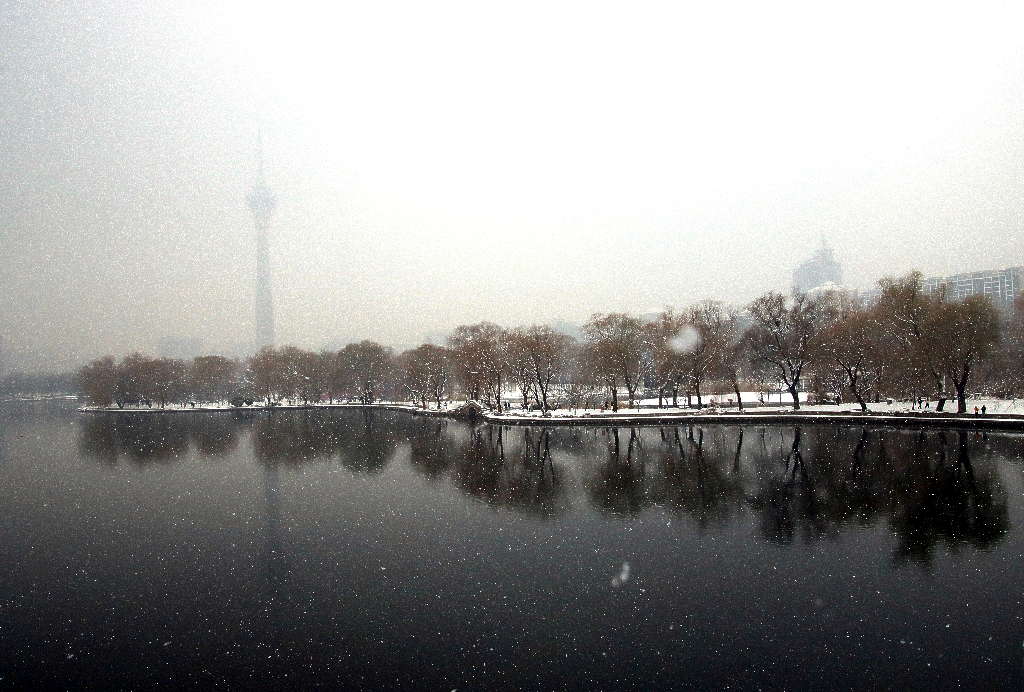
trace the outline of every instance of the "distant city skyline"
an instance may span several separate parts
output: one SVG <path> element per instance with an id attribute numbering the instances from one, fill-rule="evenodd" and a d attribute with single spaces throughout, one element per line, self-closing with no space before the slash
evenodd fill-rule
<path id="1" fill-rule="evenodd" d="M 1024 64 L 1017 27 L 1024 24 L 1024 7 L 984 4 L 961 9 L 867 2 L 854 13 L 838 6 L 752 5 L 739 12 L 719 5 L 652 4 L 647 11 L 526 3 L 512 13 L 484 3 L 472 8 L 444 0 L 397 9 L 373 3 L 340 3 L 294 12 L 232 0 L 210 6 L 159 0 L 139 4 L 102 0 L 84 3 L 16 3 L 0 13 L 0 128 L 0 210 L 0 329 L 10 364 L 29 369 L 68 369 L 106 353 L 152 351 L 162 338 L 199 339 L 212 352 L 250 352 L 255 331 L 252 212 L 244 202 L 253 182 L 253 142 L 263 132 L 266 186 L 278 196 L 267 244 L 271 265 L 274 342 L 312 348 L 361 337 L 399 346 L 482 319 L 509 325 L 585 321 L 594 311 L 641 311 L 711 299 L 742 305 L 766 290 L 788 289 L 792 271 L 826 235 L 850 287 L 868 289 L 878 277 L 919 269 L 927 277 L 1018 265 L 1023 254 Z"/>
<path id="2" fill-rule="evenodd" d="M 967 271 L 948 274 L 922 275 L 921 284 L 923 292 L 928 293 L 944 292 L 948 299 L 959 301 L 973 295 L 982 295 L 988 297 L 1003 311 L 1013 308 L 1015 298 L 1024 288 L 1024 266 L 975 268 Z M 863 281 L 849 283 L 844 281 L 842 264 L 835 256 L 826 239 L 822 237 L 820 247 L 808 258 L 799 264 L 793 271 L 792 289 L 803 292 L 835 288 L 855 291 L 861 300 L 875 301 L 881 294 L 881 289 L 876 286 L 859 288 Z M 902 274 L 918 270 L 911 268 Z"/>
<path id="3" fill-rule="evenodd" d="M 982 269 L 948 275 L 922 276 L 922 289 L 929 293 L 943 289 L 952 300 L 961 300 L 970 295 L 987 295 L 1002 309 L 1011 309 L 1014 297 L 1024 291 L 1024 266 Z M 860 299 L 869 301 L 877 299 L 881 292 L 877 287 L 858 289 L 833 280 L 837 276 L 842 276 L 842 266 L 824 239 L 821 244 L 810 257 L 796 266 L 792 285 L 766 288 L 785 293 L 795 289 L 802 290 L 828 288 L 835 288 L 854 291 Z M 251 347 L 242 342 L 226 347 L 213 347 L 200 338 L 170 335 L 158 338 L 150 347 L 132 349 L 157 356 L 185 359 L 213 353 L 235 358 L 253 354 L 259 347 Z M 449 328 L 424 334 L 421 338 L 399 343 L 380 342 L 385 346 L 401 351 L 426 343 L 444 345 L 449 334 L 459 324 L 452 324 Z M 582 326 L 586 319 L 570 320 L 556 317 L 542 322 L 578 340 L 583 338 Z M 361 341 L 370 337 L 355 335 L 348 338 L 336 338 L 320 344 L 303 344 L 307 349 L 337 351 L 350 342 Z M 823 269 L 818 262 L 823 262 L 826 271 L 837 271 L 838 275 L 825 276 L 823 282 L 802 288 L 796 277 L 805 277 Z M 0 375 L 7 371 L 25 370 L 9 363 L 0 340 Z M 637 308 L 626 312 L 642 316 L 654 316 L 649 310 Z M 510 328 L 517 325 L 485 317 L 478 321 L 488 321 Z M 892 276 L 900 276 L 916 270 L 909 268 Z M 259 311 L 259 299 L 255 298 L 254 308 Z M 681 308 L 685 305 L 677 304 L 663 307 Z M 257 344 L 262 332 L 256 331 Z M 732 304 L 739 308 L 743 304 Z"/>

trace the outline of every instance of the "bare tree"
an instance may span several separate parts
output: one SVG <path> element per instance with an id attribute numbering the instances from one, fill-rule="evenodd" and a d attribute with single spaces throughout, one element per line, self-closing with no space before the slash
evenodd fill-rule
<path id="1" fill-rule="evenodd" d="M 520 327 L 506 332 L 502 340 L 501 353 L 504 366 L 509 378 L 515 385 L 521 396 L 523 409 L 529 408 L 529 397 L 534 382 L 531 358 L 530 359 L 526 330 Z"/>
<path id="2" fill-rule="evenodd" d="M 78 372 L 78 387 L 89 403 L 95 406 L 109 406 L 113 400 L 118 378 L 118 373 L 114 358 L 110 355 L 95 360 L 84 366 Z"/>
<path id="3" fill-rule="evenodd" d="M 186 394 L 187 384 L 188 368 L 184 361 L 167 358 L 148 359 L 142 364 L 140 388 L 143 395 L 146 399 L 159 401 L 161 408 L 166 407 L 167 402 L 180 402 Z"/>
<path id="4" fill-rule="evenodd" d="M 589 365 L 585 346 L 574 342 L 570 348 L 563 371 L 563 377 L 564 383 L 562 389 L 567 407 L 578 409 L 584 406 L 595 395 L 599 393 L 601 387 Z"/>
<path id="5" fill-rule="evenodd" d="M 317 402 L 321 399 L 323 392 L 322 384 L 324 379 L 320 370 L 321 361 L 318 353 L 297 348 L 292 355 L 292 364 L 294 368 L 297 382 L 295 393 L 296 397 L 306 404 Z"/>
<path id="6" fill-rule="evenodd" d="M 291 402 L 295 402 L 300 400 L 308 402 L 309 392 L 308 387 L 311 371 L 309 359 L 310 353 L 294 346 L 288 345 L 276 348 L 277 370 L 279 394 Z"/>
<path id="7" fill-rule="evenodd" d="M 793 400 L 794 409 L 800 409 L 799 396 L 802 376 L 811 359 L 821 323 L 820 314 L 821 299 L 797 292 L 790 299 L 780 293 L 770 292 L 754 300 L 749 307 L 752 323 L 747 333 L 747 341 L 751 358 L 756 366 L 765 366 L 773 371 L 789 392 Z"/>
<path id="8" fill-rule="evenodd" d="M 677 406 L 679 387 L 685 375 L 686 366 L 683 355 L 681 338 L 687 325 L 686 316 L 675 313 L 671 308 L 667 308 L 660 313 L 656 319 L 645 327 L 648 332 L 647 340 L 650 345 L 652 357 L 653 373 L 659 396 L 659 408 L 663 405 L 666 392 L 671 392 L 672 406 Z"/>
<path id="9" fill-rule="evenodd" d="M 358 343 L 349 344 L 340 351 L 337 365 L 346 372 L 340 379 L 347 383 L 349 390 L 354 392 L 362 404 L 373 403 L 377 398 L 392 370 L 393 355 L 392 350 L 372 341 L 366 340 Z"/>
<path id="10" fill-rule="evenodd" d="M 505 362 L 502 351 L 505 338 L 505 330 L 498 325 L 488 322 L 482 322 L 472 325 L 459 325 L 448 338 L 448 344 L 452 353 L 456 374 L 465 389 L 468 399 L 485 401 L 489 406 L 501 411 L 501 394 L 504 377 Z"/>
<path id="11" fill-rule="evenodd" d="M 714 375 L 729 384 L 735 394 L 739 410 L 743 410 L 743 404 L 740 383 L 745 371 L 745 365 L 749 360 L 748 345 L 740 325 L 740 319 L 735 309 L 719 306 L 720 314 L 716 319 L 717 325 L 715 329 L 716 337 L 713 371 Z"/>
<path id="12" fill-rule="evenodd" d="M 617 410 L 617 385 L 619 381 L 626 387 L 629 401 L 629 408 L 633 406 L 637 392 L 642 384 L 649 353 L 648 334 L 643 321 L 636 317 L 622 313 L 596 313 L 584 327 L 589 352 L 595 368 L 609 384 L 613 410 Z"/>
<path id="13" fill-rule="evenodd" d="M 998 353 L 999 358 L 998 369 L 996 376 L 999 382 L 999 386 L 1004 395 L 1020 396 L 1024 391 L 1024 294 L 1019 294 L 1015 300 L 1013 309 L 1007 317 L 1003 332 L 1003 344 Z"/>
<path id="14" fill-rule="evenodd" d="M 328 370 L 327 377 L 327 387 L 328 395 L 332 403 L 336 399 L 345 398 L 351 390 L 353 383 L 352 373 L 345 363 L 341 350 L 325 355 L 326 366 Z"/>
<path id="15" fill-rule="evenodd" d="M 953 385 L 957 400 L 958 413 L 967 413 L 966 395 L 968 383 L 975 368 L 991 354 L 1000 337 L 1000 317 L 995 307 L 986 296 L 968 296 L 961 302 L 938 301 L 932 306 L 925 331 L 929 338 L 922 346 L 930 351 L 930 361 Z"/>
<path id="16" fill-rule="evenodd" d="M 937 362 L 931 345 L 936 341 L 936 335 L 930 333 L 930 328 L 935 325 L 930 316 L 939 297 L 924 293 L 921 283 L 922 279 L 920 272 L 912 272 L 900 278 L 885 278 L 879 281 L 881 295 L 875 308 L 879 333 L 892 376 L 893 383 L 899 382 L 903 389 L 927 388 L 927 381 L 939 399 L 935 410 L 942 411 L 947 397 L 944 377 Z"/>
<path id="17" fill-rule="evenodd" d="M 702 406 L 702 387 L 706 380 L 719 374 L 722 367 L 723 360 L 732 344 L 735 330 L 735 319 L 724 307 L 721 303 L 714 301 L 705 301 L 690 307 L 686 313 L 684 329 L 675 341 L 682 354 L 684 370 L 697 397 L 698 406 Z"/>
<path id="18" fill-rule="evenodd" d="M 404 385 L 416 400 L 420 401 L 423 408 L 427 408 L 427 398 L 432 398 L 440 410 L 443 399 L 447 397 L 451 382 L 451 358 L 449 349 L 431 344 L 424 344 L 416 348 L 402 353 L 398 360 Z"/>
<path id="19" fill-rule="evenodd" d="M 552 382 L 561 374 L 566 366 L 574 341 L 571 337 L 556 331 L 548 326 L 538 326 L 534 325 L 524 330 L 523 346 L 527 357 L 532 378 L 535 397 L 545 413 L 549 410 L 549 395 Z"/>
<path id="20" fill-rule="evenodd" d="M 248 362 L 248 378 L 257 397 L 265 400 L 266 405 L 270 405 L 275 398 L 282 392 L 283 384 L 282 374 L 283 366 L 277 350 L 272 347 L 265 347 L 252 356 Z"/>
<path id="21" fill-rule="evenodd" d="M 701 302 L 680 314 L 667 309 L 650 324 L 626 313 L 595 314 L 586 325 L 583 345 L 545 325 L 507 330 L 488 322 L 460 326 L 450 335 L 450 349 L 426 344 L 401 354 L 396 363 L 391 350 L 369 340 L 349 345 L 337 353 L 314 353 L 297 347 L 265 348 L 248 359 L 246 368 L 221 356 L 199 356 L 190 363 L 132 353 L 117 363 L 110 357 L 91 362 L 78 371 L 79 387 L 90 402 L 104 406 L 114 400 L 119 407 L 157 401 L 161 406 L 186 398 L 208 401 L 243 393 L 247 402 L 259 396 L 269 405 L 282 398 L 306 403 L 347 394 L 369 404 L 402 388 L 424 407 L 432 400 L 440 409 L 457 377 L 467 395 L 501 410 L 504 384 L 514 382 L 528 408 L 531 396 L 545 413 L 557 405 L 556 394 L 575 407 L 606 387 L 612 409 L 618 411 L 618 387 L 626 387 L 630 407 L 635 405 L 641 387 L 657 386 L 661 406 L 669 390 L 676 405 L 681 383 L 702 402 L 708 381 L 728 381 L 742 409 L 741 379 L 787 389 L 797 409 L 803 381 L 810 375 L 829 392 L 848 391 L 864 411 L 870 393 L 938 391 L 941 411 L 948 386 L 955 390 L 959 412 L 965 412 L 968 384 L 1017 393 L 1024 387 L 1020 364 L 1024 358 L 1024 298 L 1018 298 L 1016 310 L 1004 322 L 994 305 L 981 296 L 956 303 L 922 290 L 919 273 L 881 281 L 881 298 L 872 309 L 861 307 L 848 294 L 765 294 L 749 305 L 750 327 L 741 333 L 738 313 L 716 302 Z"/>
<path id="22" fill-rule="evenodd" d="M 589 378 L 598 383 L 607 390 L 609 396 L 606 400 L 606 405 L 610 405 L 613 411 L 618 411 L 618 399 L 617 395 L 619 379 L 619 371 L 613 359 L 607 357 L 606 352 L 594 343 L 587 341 L 581 347 L 580 358 L 585 372 L 589 373 Z"/>
<path id="23" fill-rule="evenodd" d="M 336 357 L 336 353 L 327 350 L 323 350 L 315 355 L 315 362 L 311 366 L 315 383 L 315 387 L 318 392 L 321 399 L 326 395 L 329 403 L 334 404 L 334 393 L 331 384 L 331 376 Z"/>
<path id="24" fill-rule="evenodd" d="M 136 352 L 123 357 L 117 368 L 117 379 L 114 391 L 114 399 L 120 409 L 128 404 L 138 404 L 145 399 L 144 390 L 146 386 L 148 377 L 148 369 L 150 358 L 140 353 Z"/>
<path id="25" fill-rule="evenodd" d="M 194 357 L 189 370 L 189 388 L 192 394 L 200 402 L 224 401 L 230 397 L 237 385 L 238 363 L 226 357 L 213 355 Z"/>
<path id="26" fill-rule="evenodd" d="M 824 309 L 826 326 L 822 329 L 816 348 L 815 367 L 821 377 L 830 372 L 836 373 L 837 392 L 847 388 L 863 412 L 868 410 L 864 392 L 876 383 L 881 367 L 881 352 L 875 311 L 861 308 L 847 294 L 835 293 L 826 298 Z"/>
<path id="27" fill-rule="evenodd" d="M 966 413 L 966 387 L 975 368 L 990 356 L 1000 337 L 1000 318 L 994 306 L 984 296 L 972 296 L 961 302 L 947 301 L 943 292 L 925 293 L 922 288 L 920 274 L 915 272 L 896 279 L 887 278 L 879 282 L 882 292 L 877 308 L 879 316 L 878 323 L 891 347 L 886 350 L 894 364 L 903 372 L 906 379 L 918 378 L 923 374 L 929 377 L 939 397 L 936 410 L 942 411 L 948 394 L 947 385 L 952 385 L 957 399 L 958 412 Z"/>

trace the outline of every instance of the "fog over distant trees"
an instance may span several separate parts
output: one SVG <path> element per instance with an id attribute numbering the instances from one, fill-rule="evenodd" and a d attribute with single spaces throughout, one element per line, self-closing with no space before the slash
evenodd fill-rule
<path id="1" fill-rule="evenodd" d="M 426 344 L 398 353 L 369 339 L 319 354 L 292 346 L 268 347 L 241 361 L 210 354 L 188 361 L 131 353 L 117 361 L 110 355 L 87 364 L 77 373 L 80 390 L 91 405 L 160 406 L 230 401 L 237 405 L 288 403 L 410 401 L 419 406 L 441 408 L 447 401 L 471 399 L 500 412 L 514 403 L 517 407 L 537 409 L 634 406 L 639 399 L 657 397 L 659 405 L 703 406 L 708 393 L 723 394 L 742 406 L 741 391 L 787 392 L 794 408 L 800 409 L 802 392 L 811 392 L 817 400 L 854 401 L 862 410 L 882 398 L 934 399 L 939 411 L 953 398 L 960 413 L 966 412 L 968 394 L 978 391 L 1001 397 L 1019 396 L 1024 388 L 1024 297 L 1018 297 L 1014 311 L 1004 315 L 988 299 L 976 295 L 958 302 L 922 290 L 919 273 L 880 281 L 881 295 L 872 305 L 860 302 L 855 294 L 834 290 L 791 294 L 765 293 L 740 311 L 708 300 L 679 311 L 667 308 L 650 320 L 623 313 L 597 313 L 584 325 L 582 341 L 543 325 L 506 328 L 490 322 L 457 326 L 444 345 Z"/>
<path id="2" fill-rule="evenodd" d="M 51 374 L 40 374 L 13 372 L 0 376 L 0 398 L 15 397 L 27 397 L 61 395 L 70 395 L 76 391 L 78 379 L 74 372 Z"/>
<path id="3" fill-rule="evenodd" d="M 689 305 L 707 297 L 739 305 L 775 287 L 824 232 L 841 260 L 847 286 L 860 289 L 911 266 L 933 275 L 1018 264 L 1024 252 L 1020 166 L 1024 149 L 1024 64 L 1019 35 L 1024 5 L 1003 2 L 952 4 L 867 2 L 853 12 L 843 5 L 791 3 L 641 3 L 642 9 L 611 3 L 526 3 L 514 13 L 500 3 L 308 3 L 299 10 L 278 3 L 88 0 L 81 2 L 6 2 L 0 5 L 0 141 L 5 165 L 0 168 L 0 329 L 10 369 L 45 372 L 69 370 L 100 355 L 138 350 L 180 359 L 210 352 L 238 358 L 253 349 L 253 284 L 255 245 L 246 194 L 257 176 L 257 133 L 261 133 L 265 181 L 278 200 L 268 237 L 278 341 L 316 349 L 369 338 L 386 345 L 416 346 L 425 336 L 487 319 L 507 325 L 582 322 L 590 315 Z"/>

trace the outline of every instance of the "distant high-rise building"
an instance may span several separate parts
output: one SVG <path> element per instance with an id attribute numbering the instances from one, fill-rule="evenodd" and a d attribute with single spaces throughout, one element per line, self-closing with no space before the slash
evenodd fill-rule
<path id="1" fill-rule="evenodd" d="M 842 282 L 842 269 L 840 264 L 836 261 L 832 250 L 823 239 L 821 246 L 812 257 L 799 265 L 793 274 L 793 289 L 803 292 L 829 285 L 840 286 Z"/>
<path id="2" fill-rule="evenodd" d="M 941 292 L 945 299 L 951 301 L 960 301 L 972 295 L 984 295 L 991 299 L 995 306 L 1004 310 L 1013 309 L 1015 299 L 1024 289 L 1024 265 L 1000 269 L 989 269 L 943 276 L 929 276 L 921 279 L 921 291 L 932 294 Z M 872 304 L 880 298 L 882 291 L 877 287 L 856 291 L 860 300 L 867 304 Z"/>
<path id="3" fill-rule="evenodd" d="M 268 241 L 268 230 L 270 221 L 276 206 L 276 198 L 265 182 L 263 167 L 262 144 L 258 149 L 258 178 L 248 194 L 247 201 L 254 218 L 256 237 L 255 319 L 255 346 L 257 350 L 266 346 L 273 346 L 275 342 L 275 331 L 273 301 L 271 287 L 271 272 Z"/>
<path id="4" fill-rule="evenodd" d="M 996 306 L 1005 309 L 1012 309 L 1015 298 L 1024 287 L 1024 265 L 1002 269 L 992 269 L 951 275 L 944 277 L 927 277 L 922 280 L 921 289 L 928 294 L 943 291 L 947 300 L 959 301 L 973 295 L 983 295 L 990 298 Z"/>

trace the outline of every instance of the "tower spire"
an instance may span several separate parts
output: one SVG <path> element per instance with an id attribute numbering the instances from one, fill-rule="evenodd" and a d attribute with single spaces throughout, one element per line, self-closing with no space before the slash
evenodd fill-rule
<path id="1" fill-rule="evenodd" d="M 264 162 L 263 149 L 262 130 L 258 128 L 257 135 L 257 161 L 258 181 L 263 184 L 264 181 Z"/>
<path id="2" fill-rule="evenodd" d="M 262 133 L 258 130 L 257 143 L 257 158 L 258 178 L 248 193 L 247 202 L 253 216 L 256 234 L 256 267 L 254 304 L 255 322 L 255 348 L 259 349 L 268 346 L 273 346 L 275 341 L 275 331 L 273 301 L 271 287 L 271 270 L 269 252 L 268 231 L 271 218 L 276 207 L 276 198 L 265 182 Z"/>

